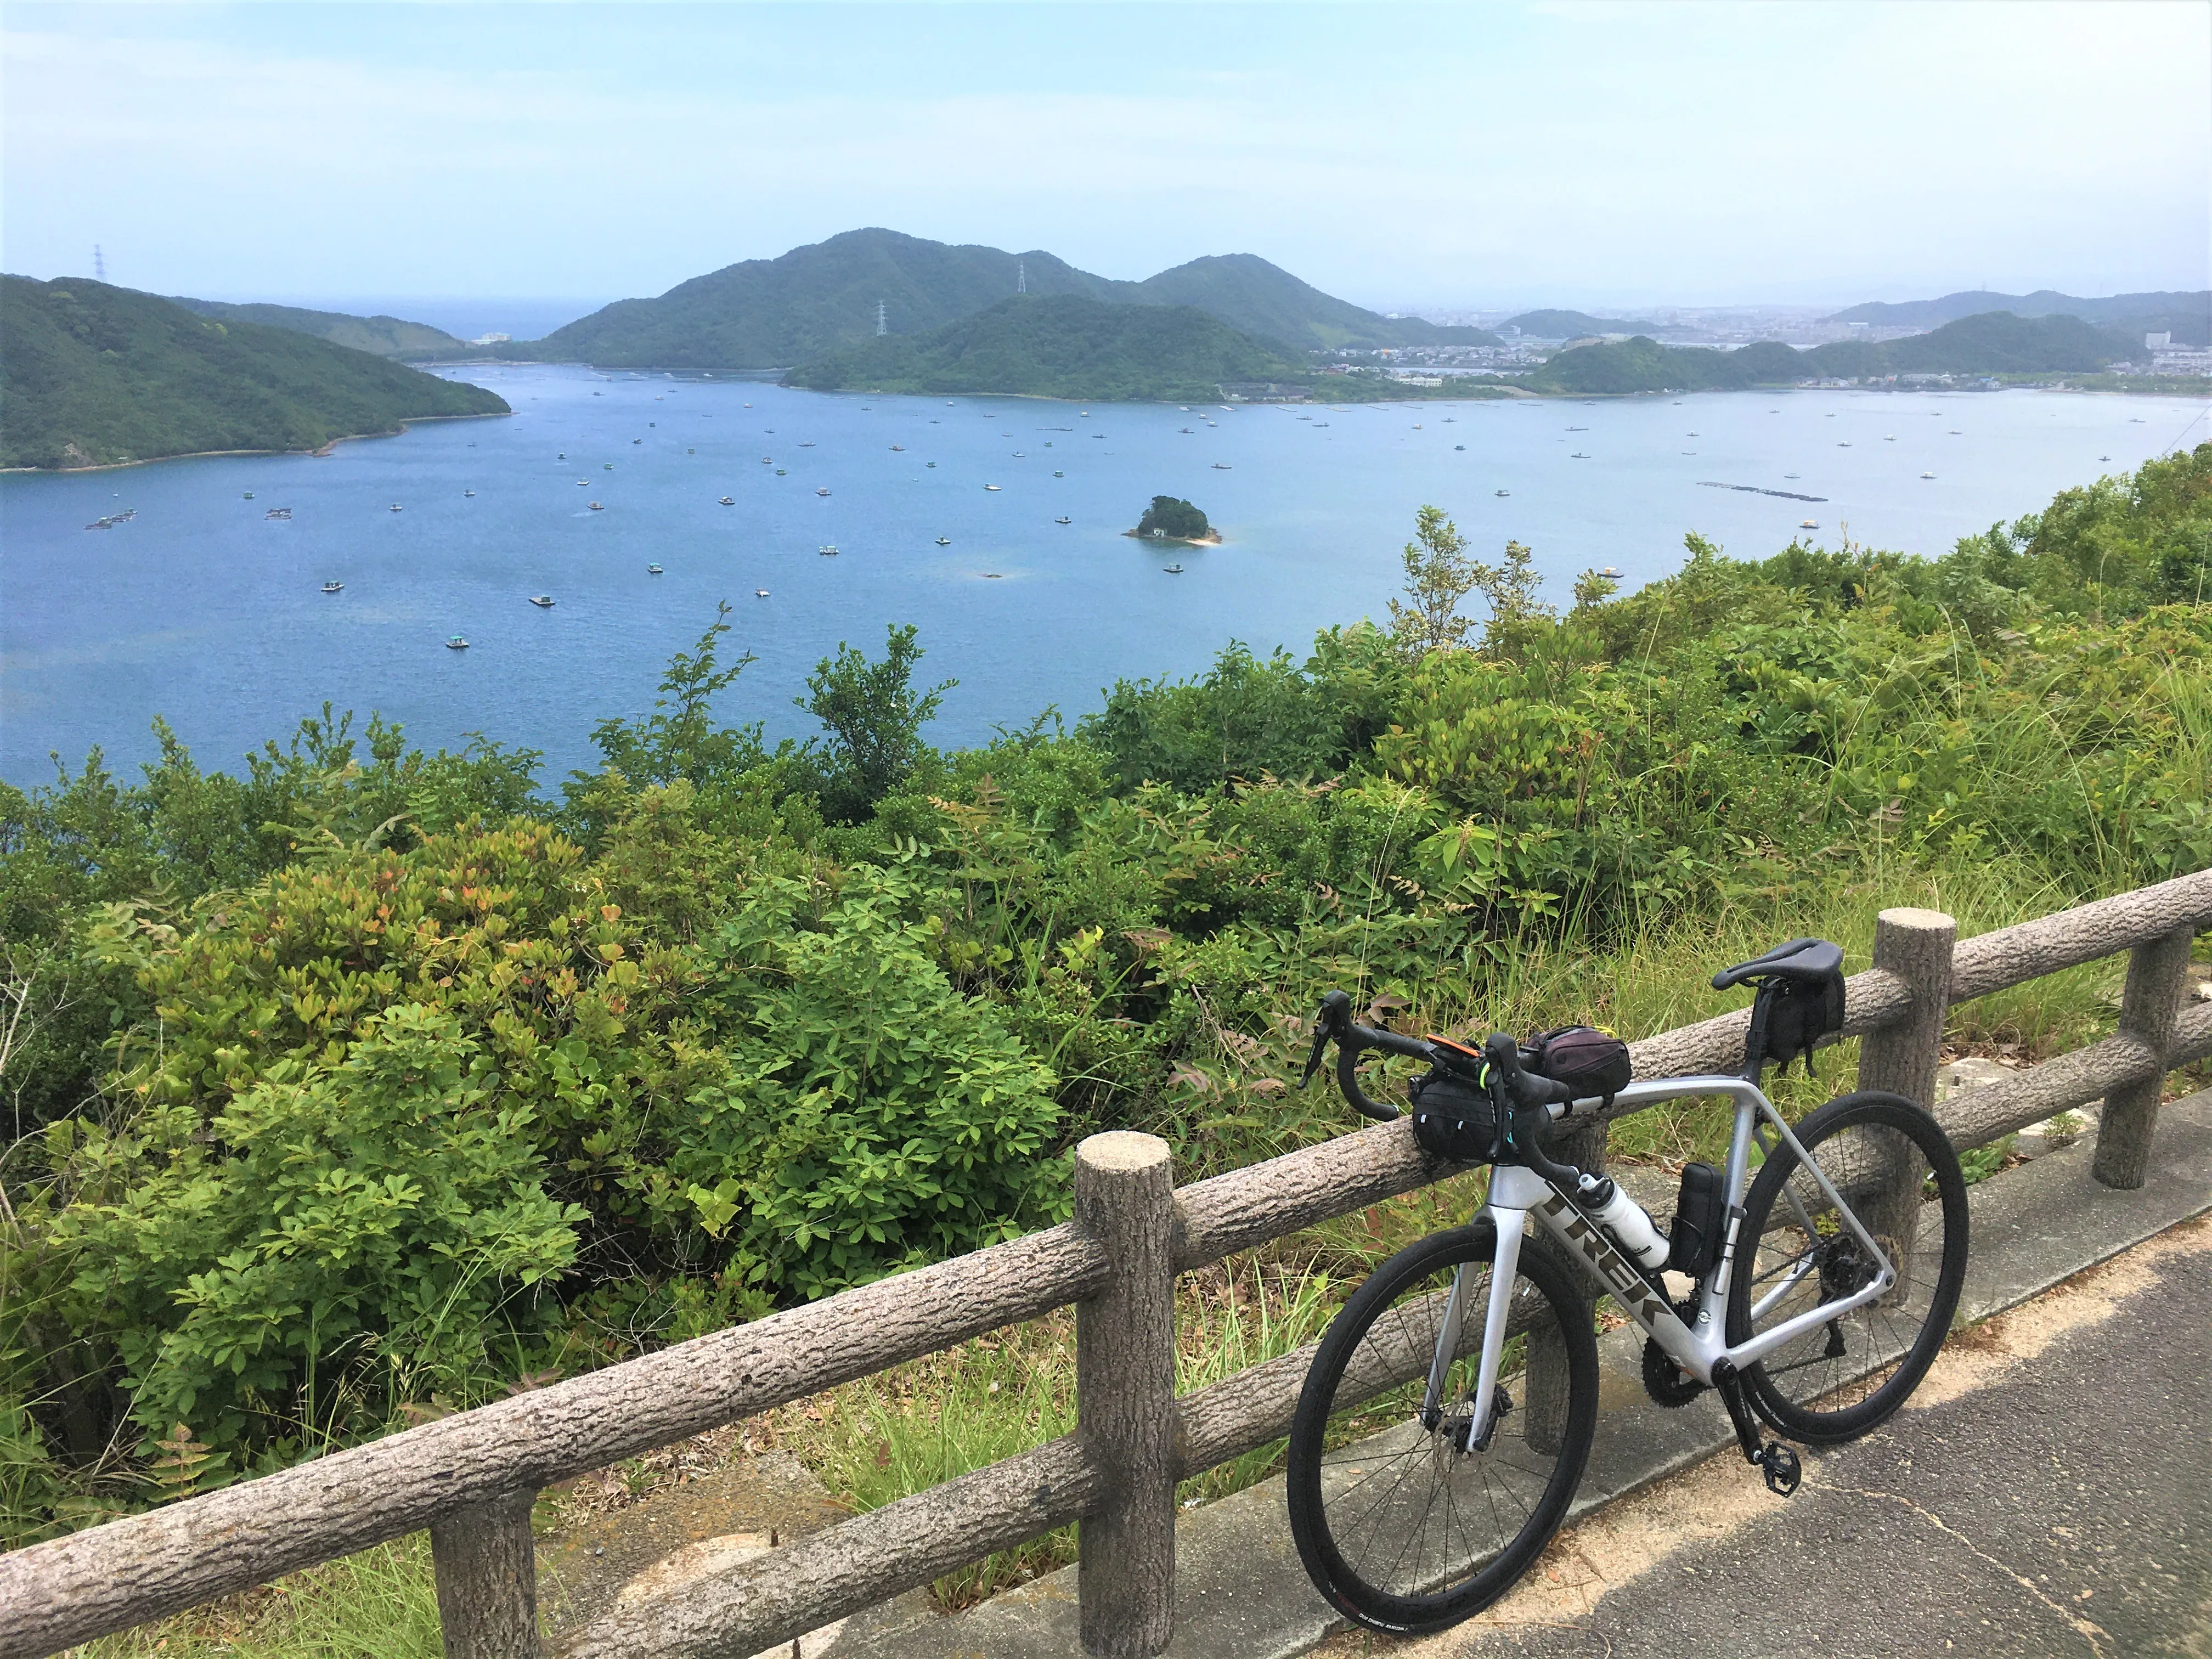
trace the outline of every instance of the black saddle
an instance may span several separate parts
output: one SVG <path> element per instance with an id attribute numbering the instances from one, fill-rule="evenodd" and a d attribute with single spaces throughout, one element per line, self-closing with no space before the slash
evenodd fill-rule
<path id="1" fill-rule="evenodd" d="M 1795 983 L 1808 983 L 1825 980 L 1838 974 L 1842 962 L 1842 947 L 1830 941 L 1800 937 L 1785 942 L 1760 956 L 1722 970 L 1712 976 L 1711 986 L 1717 991 L 1741 983 L 1759 981 L 1771 978 Z"/>
<path id="2" fill-rule="evenodd" d="M 1754 1081 L 1765 1061 L 1778 1061 L 1786 1072 L 1790 1061 L 1802 1056 L 1809 1073 L 1813 1047 L 1842 1030 L 1846 1008 L 1841 947 L 1827 940 L 1801 937 L 1787 941 L 1761 956 L 1717 972 L 1711 982 L 1717 991 L 1746 982 L 1756 985 L 1759 992 L 1747 1043 L 1747 1070 Z"/>

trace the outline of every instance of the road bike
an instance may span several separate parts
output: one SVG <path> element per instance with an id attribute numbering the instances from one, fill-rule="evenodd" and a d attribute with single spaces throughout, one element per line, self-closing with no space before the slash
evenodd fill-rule
<path id="1" fill-rule="evenodd" d="M 1401 1114 L 1364 1093 L 1358 1067 L 1368 1050 L 1426 1063 L 1409 1090 L 1417 1139 L 1439 1163 L 1491 1165 L 1486 1200 L 1469 1224 L 1420 1239 L 1376 1268 L 1328 1326 L 1304 1382 L 1286 1450 L 1289 1519 L 1306 1571 L 1332 1606 L 1364 1627 L 1394 1634 L 1434 1631 L 1461 1621 L 1500 1597 L 1537 1557 L 1565 1518 L 1595 1436 L 1600 1364 L 1590 1284 L 1645 1334 L 1643 1382 L 1658 1405 L 1677 1407 L 1712 1389 L 1725 1405 L 1745 1460 L 1784 1497 L 1800 1484 L 1800 1457 L 1760 1429 L 1813 1446 L 1862 1437 L 1899 1409 L 1932 1364 L 1956 1310 L 1968 1252 L 1966 1184 L 1952 1144 L 1923 1106 L 1885 1091 L 1843 1094 L 1791 1127 L 1761 1088 L 1768 1063 L 1787 1064 L 1843 1025 L 1842 951 L 1832 942 L 1801 938 L 1713 975 L 1714 988 L 1754 988 L 1743 1073 L 1631 1080 L 1626 1045 L 1584 1026 L 1545 1034 L 1525 1045 L 1499 1032 L 1474 1049 L 1438 1036 L 1413 1037 L 1354 1023 L 1344 992 L 1323 1000 L 1304 1082 L 1334 1042 L 1338 1086 L 1353 1108 L 1385 1121 Z M 1577 1114 L 1720 1095 L 1735 1103 L 1726 1167 L 1686 1165 L 1675 1216 L 1664 1234 L 1617 1183 L 1552 1159 L 1547 1135 Z"/>

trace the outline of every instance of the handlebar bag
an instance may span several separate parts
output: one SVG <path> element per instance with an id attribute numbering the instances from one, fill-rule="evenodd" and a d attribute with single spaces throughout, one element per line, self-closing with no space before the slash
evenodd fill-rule
<path id="1" fill-rule="evenodd" d="M 1408 1093 L 1413 1106 L 1413 1129 L 1418 1146 L 1431 1157 L 1458 1163 L 1486 1162 L 1496 1155 L 1496 1115 L 1487 1091 L 1445 1072 L 1433 1071 L 1411 1084 Z"/>
<path id="2" fill-rule="evenodd" d="M 1627 1044 L 1610 1033 L 1588 1026 L 1571 1026 L 1540 1033 L 1529 1044 L 1534 1058 L 1532 1068 L 1540 1075 L 1574 1088 L 1576 1099 L 1601 1097 L 1608 1105 L 1614 1095 L 1632 1080 L 1632 1064 Z"/>

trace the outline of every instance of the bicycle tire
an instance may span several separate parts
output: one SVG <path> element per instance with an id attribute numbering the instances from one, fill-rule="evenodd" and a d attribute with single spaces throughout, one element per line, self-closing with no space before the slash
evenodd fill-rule
<path id="1" fill-rule="evenodd" d="M 1474 1385 L 1491 1275 L 1479 1275 L 1468 1312 L 1443 1424 L 1424 1425 L 1419 1413 L 1441 1322 L 1443 1296 L 1461 1266 L 1494 1262 L 1496 1230 L 1486 1221 L 1423 1238 L 1381 1265 L 1351 1297 L 1324 1334 L 1302 1390 L 1288 1444 L 1286 1486 L 1292 1534 L 1310 1579 L 1333 1607 L 1364 1628 L 1399 1635 L 1440 1630 L 1465 1620 L 1504 1594 L 1559 1530 L 1582 1474 L 1595 1433 L 1599 1376 L 1591 1305 L 1569 1265 L 1539 1236 L 1522 1239 L 1514 1295 L 1527 1312 L 1498 1383 L 1512 1401 L 1486 1447 L 1469 1453 L 1453 1446 L 1451 1405 L 1463 1406 Z M 1549 1344 L 1554 1364 L 1540 1401 L 1529 1393 L 1525 1361 L 1532 1343 Z M 1426 1546 L 1441 1493 L 1443 1523 L 1432 1564 Z M 1455 1522 L 1468 1559 L 1453 1564 Z M 1407 1480 L 1425 1470 L 1425 1504 L 1419 1481 L 1407 1492 Z"/>
<path id="2" fill-rule="evenodd" d="M 1966 1185 L 1954 1150 L 1930 1113 L 1904 1096 L 1863 1091 L 1827 1102 L 1794 1127 L 1796 1137 L 1895 1262 L 1902 1259 L 1899 1285 L 1879 1300 L 1803 1334 L 1741 1372 L 1755 1407 L 1776 1431 L 1806 1444 L 1837 1443 L 1863 1436 L 1896 1412 L 1923 1379 L 1947 1336 L 1963 1285 L 1969 1240 Z M 1853 1278 L 1873 1270 L 1857 1242 L 1838 1226 L 1820 1231 L 1832 1216 L 1797 1156 L 1784 1144 L 1770 1153 L 1746 1198 L 1727 1318 L 1731 1346 L 1852 1287 Z M 1771 1293 L 1794 1272 L 1802 1277 L 1763 1314 L 1753 1316 L 1753 1295 Z M 1804 1211 L 1802 1218 L 1788 1206 L 1772 1220 L 1787 1186 Z M 1913 1159 L 1923 1170 L 1916 1186 L 1899 1174 Z M 1898 1193 L 1912 1194 L 1912 1208 L 1900 1212 Z"/>

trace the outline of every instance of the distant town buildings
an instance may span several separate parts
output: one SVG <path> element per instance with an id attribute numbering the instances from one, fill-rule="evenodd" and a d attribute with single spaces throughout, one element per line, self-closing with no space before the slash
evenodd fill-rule
<path id="1" fill-rule="evenodd" d="M 471 339 L 467 343 L 482 346 L 506 343 L 513 337 L 508 334 L 501 332 L 494 332 L 482 335 Z"/>

